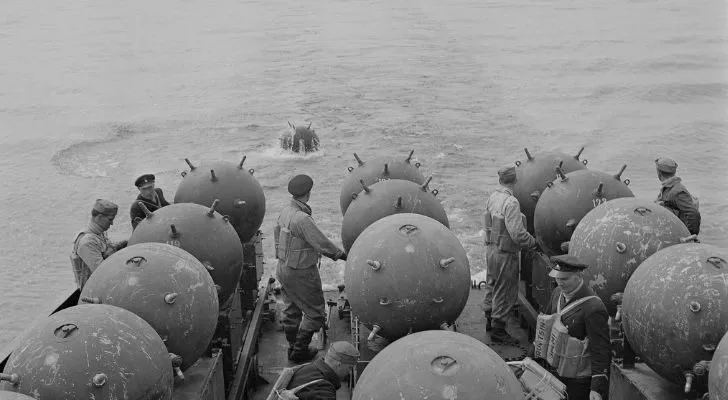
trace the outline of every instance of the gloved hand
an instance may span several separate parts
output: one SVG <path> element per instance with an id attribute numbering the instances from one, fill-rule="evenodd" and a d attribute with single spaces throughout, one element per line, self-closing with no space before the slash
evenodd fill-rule
<path id="1" fill-rule="evenodd" d="M 347 259 L 347 253 L 344 251 L 339 257 L 339 258 L 337 259 L 346 261 Z"/>

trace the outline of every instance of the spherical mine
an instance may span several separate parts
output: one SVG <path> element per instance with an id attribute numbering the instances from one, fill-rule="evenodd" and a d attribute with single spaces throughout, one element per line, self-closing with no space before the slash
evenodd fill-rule
<path id="1" fill-rule="evenodd" d="M 634 351 L 656 372 L 672 382 L 685 383 L 688 389 L 699 381 L 693 378 L 705 373 L 704 364 L 712 359 L 714 350 L 728 329 L 728 250 L 709 245 L 696 243 L 676 244 L 657 252 L 642 262 L 632 275 L 625 288 L 622 307 L 624 332 Z"/>
<path id="2" fill-rule="evenodd" d="M 412 213 L 424 215 L 433 218 L 449 228 L 449 222 L 446 212 L 436 197 L 437 191 L 429 192 L 428 187 L 429 179 L 424 185 L 419 185 L 411 181 L 396 179 L 392 179 L 378 182 L 370 186 L 362 183 L 362 192 L 357 195 L 353 195 L 354 199 L 348 208 L 342 222 L 342 241 L 344 248 L 348 252 L 356 239 L 364 229 L 374 222 L 389 215 L 400 213 Z"/>
<path id="3" fill-rule="evenodd" d="M 728 333 L 726 333 L 716 349 L 710 364 L 709 375 L 709 386 L 710 400 L 721 400 L 728 399 Z"/>
<path id="4" fill-rule="evenodd" d="M 213 280 L 219 287 L 218 300 L 221 308 L 226 308 L 240 277 L 243 263 L 243 248 L 237 234 L 231 225 L 227 222 L 227 218 L 215 211 L 216 202 L 209 209 L 201 205 L 190 203 L 178 203 L 159 209 L 139 223 L 129 239 L 128 245 L 153 242 L 166 243 L 181 248 L 189 253 L 205 265 Z"/>
<path id="5" fill-rule="evenodd" d="M 614 294 L 623 292 L 628 280 L 636 268 L 646 259 L 657 251 L 679 243 L 690 235 L 688 229 L 673 213 L 650 200 L 628 197 L 611 200 L 598 206 L 586 214 L 577 225 L 569 244 L 569 254 L 576 256 L 590 266 L 584 272 L 585 281 L 603 301 L 611 315 L 615 315 L 616 307 L 610 299 Z"/>
<path id="6" fill-rule="evenodd" d="M 227 215 L 230 223 L 234 228 L 243 244 L 250 241 L 262 224 L 265 215 L 266 201 L 262 187 L 253 175 L 253 169 L 243 169 L 245 158 L 238 164 L 220 162 L 205 164 L 195 167 L 188 161 L 191 169 L 184 177 L 180 183 L 175 194 L 174 203 L 193 203 L 208 207 L 212 204 L 215 199 L 220 200 L 216 210 L 223 215 Z"/>
<path id="7" fill-rule="evenodd" d="M 469 262 L 465 251 L 455 235 L 441 223 L 431 218 L 419 214 L 403 213 L 388 216 L 376 221 L 363 231 L 357 239 L 348 255 L 345 272 L 345 282 L 352 310 L 366 326 L 387 339 L 394 340 L 409 333 L 430 329 L 438 329 L 443 323 L 450 324 L 456 320 L 464 308 L 469 294 L 470 278 Z"/>
<path id="8" fill-rule="evenodd" d="M 298 153 L 305 153 L 314 152 L 319 150 L 320 142 L 319 138 L 314 129 L 311 129 L 311 123 L 307 126 L 296 126 L 288 122 L 291 131 L 287 132 L 279 138 L 281 149 L 288 150 Z"/>
<path id="9" fill-rule="evenodd" d="M 370 186 L 377 182 L 390 179 L 399 179 L 411 181 L 421 185 L 425 182 L 425 177 L 419 170 L 420 163 L 411 161 L 414 150 L 406 157 L 379 157 L 363 162 L 355 152 L 354 155 L 358 163 L 357 168 L 349 167 L 350 175 L 343 181 L 340 194 L 340 204 L 342 215 L 345 215 L 348 207 L 352 200 L 353 195 L 359 194 L 363 190 L 361 182 L 362 180 L 366 186 Z"/>
<path id="10" fill-rule="evenodd" d="M 405 336 L 386 347 L 371 360 L 362 373 L 354 389 L 352 400 L 427 399 L 439 399 L 478 400 L 486 398 L 490 400 L 510 400 L 523 398 L 523 391 L 520 383 L 504 360 L 494 351 L 486 345 L 471 337 L 460 333 L 448 331 L 424 331 Z"/>
<path id="11" fill-rule="evenodd" d="M 5 383 L 5 388 L 40 399 L 171 399 L 173 386 L 173 369 L 170 356 L 162 340 L 152 327 L 141 318 L 131 312 L 115 306 L 114 305 L 80 305 L 62 310 L 35 324 L 22 337 L 16 350 L 12 352 L 4 369 L 4 374 L 17 375 L 17 383 Z"/>
<path id="12" fill-rule="evenodd" d="M 560 167 L 563 174 L 565 174 L 586 168 L 586 160 L 580 161 L 579 158 L 584 148 L 583 148 L 575 155 L 570 155 L 559 152 L 542 152 L 532 156 L 528 149 L 524 149 L 526 156 L 526 160 L 516 162 L 517 181 L 514 187 L 514 196 L 518 199 L 521 209 L 527 220 L 527 229 L 532 235 L 534 232 L 534 212 L 539 198 L 546 188 L 548 183 L 557 178 L 556 167 Z"/>
<path id="13" fill-rule="evenodd" d="M 626 184 L 620 180 L 621 174 L 625 167 L 618 174 L 612 175 L 597 171 L 584 169 L 565 174 L 558 170 L 559 178 L 550 183 L 539 199 L 535 209 L 534 218 L 534 228 L 537 241 L 545 253 L 549 255 L 565 254 L 561 247 L 562 243 L 569 241 L 580 220 L 591 210 L 597 206 L 609 200 L 625 197 L 635 197 Z"/>
<path id="14" fill-rule="evenodd" d="M 183 249 L 162 243 L 139 243 L 115 253 L 101 263 L 83 288 L 80 303 L 99 303 L 117 306 L 133 312 L 151 325 L 164 340 L 168 350 L 182 358 L 181 370 L 186 370 L 202 355 L 212 339 L 217 324 L 218 312 L 217 289 L 205 266 Z"/>

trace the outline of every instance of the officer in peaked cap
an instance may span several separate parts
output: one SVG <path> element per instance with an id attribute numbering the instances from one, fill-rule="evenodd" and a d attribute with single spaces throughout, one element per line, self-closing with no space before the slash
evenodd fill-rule
<path id="1" fill-rule="evenodd" d="M 602 301 L 584 282 L 582 273 L 588 266 L 576 257 L 568 254 L 551 257 L 552 269 L 548 275 L 554 278 L 558 286 L 554 291 L 550 302 L 547 308 L 547 313 L 554 314 L 559 313 L 563 325 L 567 327 L 568 335 L 582 341 L 589 338 L 586 351 L 590 359 L 590 368 L 583 367 L 586 363 L 581 363 L 582 369 L 571 375 L 558 377 L 567 387 L 568 400 L 607 400 L 609 372 L 611 357 L 608 322 L 608 313 Z"/>
<path id="2" fill-rule="evenodd" d="M 111 227 L 118 212 L 118 206 L 113 202 L 103 199 L 97 199 L 92 206 L 91 215 L 87 228 L 77 233 L 73 242 L 73 246 L 70 257 L 72 265 L 72 269 L 78 288 L 82 289 L 86 282 L 101 262 L 119 249 L 126 247 L 127 241 L 122 241 L 118 243 L 111 242 L 106 234 L 107 230 Z"/>
<path id="3" fill-rule="evenodd" d="M 490 195 L 485 207 L 484 222 L 486 253 L 486 287 L 483 302 L 483 308 L 486 320 L 486 330 L 493 330 L 490 337 L 493 342 L 500 343 L 515 343 L 516 339 L 510 336 L 506 330 L 507 322 L 516 303 L 518 291 L 519 263 L 519 253 L 522 248 L 537 248 L 535 239 L 525 228 L 519 202 L 514 195 L 514 186 L 517 180 L 515 167 L 510 166 L 499 169 L 498 174 L 500 186 Z"/>
<path id="4" fill-rule="evenodd" d="M 283 324 L 286 337 L 289 343 L 288 355 L 290 360 L 296 362 L 306 362 L 316 355 L 309 347 L 313 334 L 323 327 L 325 319 L 325 304 L 318 267 L 320 256 L 324 255 L 334 260 L 346 260 L 346 253 L 330 241 L 324 233 L 319 230 L 311 216 L 312 210 L 308 203 L 313 185 L 313 179 L 306 175 L 297 175 L 289 181 L 288 190 L 292 197 L 290 204 L 280 215 L 274 228 L 274 239 L 276 255 L 278 262 L 276 274 L 281 286 L 285 306 Z"/>
<path id="5" fill-rule="evenodd" d="M 680 219 L 687 227 L 691 234 L 699 234 L 701 220 L 701 216 L 698 207 L 698 199 L 691 195 L 687 189 L 683 184 L 681 178 L 676 175 L 678 164 L 672 159 L 666 157 L 662 157 L 655 160 L 658 178 L 661 182 L 661 189 L 655 202 L 667 208 L 680 218 Z"/>
<path id="6" fill-rule="evenodd" d="M 567 278 L 577 273 L 584 272 L 582 271 L 588 267 L 588 265 L 581 262 L 577 257 L 566 254 L 567 255 L 554 256 L 549 259 L 553 262 L 549 276 L 556 278 Z"/>
<path id="7" fill-rule="evenodd" d="M 287 387 L 289 389 L 294 388 L 311 383 L 295 393 L 296 397 L 301 400 L 336 400 L 336 391 L 358 361 L 360 354 L 358 350 L 351 343 L 344 341 L 339 341 L 331 344 L 325 356 L 316 360 L 312 363 L 303 366 L 294 373 Z"/>
<path id="8" fill-rule="evenodd" d="M 149 211 L 153 212 L 170 204 L 165 198 L 162 189 L 158 188 L 155 188 L 155 176 L 152 174 L 145 174 L 138 177 L 135 181 L 135 185 L 140 193 L 136 199 L 132 204 L 130 210 L 130 218 L 133 230 L 140 222 L 147 217 L 142 207 L 139 203 L 141 202 Z"/>

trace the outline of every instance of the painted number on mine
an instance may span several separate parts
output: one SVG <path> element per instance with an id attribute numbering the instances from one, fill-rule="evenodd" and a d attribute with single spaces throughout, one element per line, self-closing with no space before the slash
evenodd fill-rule
<path id="1" fill-rule="evenodd" d="M 606 198 L 602 197 L 596 197 L 592 200 L 593 204 L 594 209 L 595 208 L 600 205 L 606 202 L 607 200 Z"/>

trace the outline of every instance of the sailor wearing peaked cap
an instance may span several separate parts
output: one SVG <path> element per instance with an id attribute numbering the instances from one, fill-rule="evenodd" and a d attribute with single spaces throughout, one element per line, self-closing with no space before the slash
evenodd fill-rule
<path id="1" fill-rule="evenodd" d="M 566 333 L 560 332 L 556 333 L 578 340 L 587 349 L 573 349 L 567 346 L 563 360 L 557 360 L 558 365 L 550 364 L 559 371 L 563 371 L 563 375 L 557 375 L 566 386 L 569 400 L 606 400 L 611 354 L 608 323 L 608 313 L 602 301 L 585 283 L 581 272 L 589 266 L 576 257 L 568 254 L 551 257 L 552 269 L 549 275 L 555 279 L 558 286 L 554 291 L 546 310 L 547 314 L 557 314 L 560 321 L 566 328 Z M 588 358 L 590 362 L 584 362 L 583 358 Z"/>
<path id="2" fill-rule="evenodd" d="M 155 211 L 170 204 L 165 198 L 162 189 L 155 187 L 155 175 L 151 174 L 143 174 L 136 179 L 134 183 L 140 193 L 130 207 L 130 218 L 133 230 L 147 216 L 139 202 L 143 203 L 146 208 L 151 212 Z"/>
<path id="3" fill-rule="evenodd" d="M 82 289 L 86 282 L 101 262 L 119 249 L 126 247 L 127 241 L 116 243 L 111 242 L 107 236 L 106 231 L 112 226 L 118 211 L 118 206 L 113 202 L 103 199 L 97 199 L 94 203 L 91 212 L 91 218 L 88 224 L 87 228 L 77 233 L 73 243 L 73 247 L 70 256 L 72 267 L 77 286 Z"/>
<path id="4" fill-rule="evenodd" d="M 344 341 L 339 341 L 331 344 L 325 356 L 309 364 L 305 364 L 296 371 L 287 386 L 288 389 L 305 386 L 294 393 L 299 400 L 336 400 L 336 390 L 340 387 L 342 382 L 356 364 L 360 355 L 358 350 L 351 343 Z"/>
<path id="5" fill-rule="evenodd" d="M 698 207 L 698 199 L 690 194 L 682 182 L 681 178 L 675 175 L 678 165 L 675 161 L 669 158 L 663 157 L 655 160 L 658 178 L 661 182 L 661 188 L 658 196 L 656 202 L 673 212 L 686 226 L 691 234 L 699 234 L 701 220 L 701 216 Z"/>
<path id="6" fill-rule="evenodd" d="M 325 321 L 325 304 L 318 267 L 321 254 L 335 260 L 346 260 L 346 253 L 328 239 L 326 235 L 317 227 L 312 217 L 312 208 L 307 204 L 314 181 L 307 175 L 297 175 L 289 181 L 288 190 L 293 197 L 288 207 L 282 211 L 274 228 L 274 240 L 276 255 L 278 262 L 276 273 L 279 282 L 281 283 L 285 306 L 282 324 L 289 344 L 288 356 L 291 361 L 302 362 L 312 359 L 316 354 L 309 347 L 313 334 L 321 328 Z"/>
<path id="7" fill-rule="evenodd" d="M 154 186 L 155 180 L 155 175 L 151 174 L 146 174 L 139 176 L 135 181 L 135 186 L 138 188 L 146 187 L 150 185 Z"/>
<path id="8" fill-rule="evenodd" d="M 555 278 L 566 278 L 582 271 L 588 267 L 588 265 L 581 262 L 577 257 L 567 254 L 565 255 L 554 256 L 549 259 L 553 264 L 552 269 L 548 276 Z"/>

